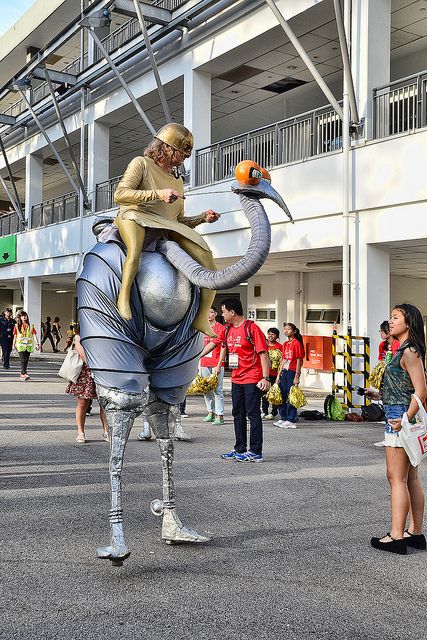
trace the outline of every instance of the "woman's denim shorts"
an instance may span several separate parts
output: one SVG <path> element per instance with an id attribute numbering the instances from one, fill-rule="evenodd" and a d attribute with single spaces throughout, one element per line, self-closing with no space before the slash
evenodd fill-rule
<path id="1" fill-rule="evenodd" d="M 402 418 L 403 414 L 407 411 L 409 405 L 405 405 L 401 404 L 397 405 L 387 405 L 385 404 L 383 408 L 386 416 L 386 420 L 384 439 L 385 446 L 394 447 L 403 447 L 399 437 L 399 432 L 394 430 L 392 426 L 388 422 L 391 419 L 395 419 Z"/>

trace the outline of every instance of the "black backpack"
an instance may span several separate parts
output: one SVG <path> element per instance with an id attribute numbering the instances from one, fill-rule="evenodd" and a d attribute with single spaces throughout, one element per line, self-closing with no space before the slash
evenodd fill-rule
<path id="1" fill-rule="evenodd" d="M 385 414 L 382 406 L 378 404 L 373 403 L 362 407 L 361 412 L 364 419 L 369 422 L 380 422 L 385 420 Z"/>
<path id="2" fill-rule="evenodd" d="M 313 421 L 324 420 L 325 418 L 325 414 L 317 410 L 305 410 L 298 413 L 299 417 L 301 417 L 306 420 Z"/>

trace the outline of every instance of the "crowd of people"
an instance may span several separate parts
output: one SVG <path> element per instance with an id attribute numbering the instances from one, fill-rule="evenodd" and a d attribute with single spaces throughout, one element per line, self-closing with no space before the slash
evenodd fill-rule
<path id="1" fill-rule="evenodd" d="M 42 352 L 44 343 L 49 340 L 52 347 L 52 351 L 56 353 L 60 351 L 58 347 L 63 338 L 61 330 L 60 318 L 56 315 L 52 324 L 51 316 L 47 316 L 45 321 L 41 323 L 40 339 L 37 329 L 30 321 L 27 311 L 19 309 L 14 317 L 11 307 L 7 307 L 0 315 L 0 343 L 3 369 L 10 369 L 10 359 L 13 349 L 18 353 L 20 361 L 20 380 L 25 381 L 31 380 L 27 372 L 30 355 L 34 350 Z M 76 324 L 73 322 L 66 334 L 65 352 L 72 345 L 76 330 Z"/>
<path id="2" fill-rule="evenodd" d="M 207 414 L 203 421 L 218 426 L 224 425 L 224 402 L 223 383 L 225 362 L 231 371 L 231 394 L 235 441 L 232 449 L 222 454 L 221 459 L 242 462 L 263 462 L 263 420 L 274 420 L 279 413 L 279 419 L 273 423 L 281 429 L 296 429 L 298 419 L 297 410 L 288 401 L 291 387 L 299 384 L 304 354 L 300 330 L 291 322 L 284 323 L 285 342 L 279 342 L 280 332 L 276 327 L 270 327 L 266 337 L 258 325 L 245 317 L 240 300 L 231 298 L 223 302 L 221 309 L 224 324 L 217 321 L 218 313 L 213 306 L 209 311 L 208 319 L 211 331 L 216 337 L 205 336 L 204 346 L 200 361 L 200 373 L 204 377 L 214 374 L 218 375 L 216 388 L 204 396 Z M 385 450 L 387 476 L 391 491 L 391 531 L 384 536 L 371 538 L 371 545 L 377 549 L 405 555 L 408 547 L 426 549 L 426 539 L 422 532 L 424 517 L 424 492 L 418 474 L 418 468 L 411 465 L 400 437 L 402 419 L 405 413 L 409 422 L 414 421 L 418 412 L 415 394 L 423 404 L 427 399 L 425 365 L 426 347 L 423 319 L 419 310 L 409 303 L 394 306 L 389 321 L 384 321 L 380 326 L 381 341 L 377 358 L 386 363 L 380 390 L 366 389 L 365 394 L 372 399 L 382 401 L 386 419 L 383 445 Z M 10 369 L 10 354 L 14 348 L 18 352 L 21 366 L 20 380 L 28 380 L 27 366 L 31 352 L 49 339 L 56 352 L 62 337 L 59 317 L 55 317 L 52 324 L 49 315 L 44 325 L 43 338 L 40 344 L 37 331 L 25 311 L 19 310 L 14 319 L 11 308 L 7 308 L 0 316 L 0 340 L 4 369 Z M 76 411 L 77 443 L 86 443 L 85 430 L 86 415 L 90 413 L 92 399 L 96 399 L 96 389 L 88 368 L 76 325 L 71 325 L 66 336 L 66 349 L 73 347 L 84 363 L 77 382 L 67 385 L 66 393 L 77 397 Z M 275 382 L 279 385 L 283 401 L 282 405 L 270 407 L 265 394 Z M 105 416 L 100 409 L 100 415 L 104 440 L 109 441 Z M 185 401 L 181 407 L 181 415 L 186 416 Z M 146 434 L 139 434 L 138 439 L 147 439 Z"/>

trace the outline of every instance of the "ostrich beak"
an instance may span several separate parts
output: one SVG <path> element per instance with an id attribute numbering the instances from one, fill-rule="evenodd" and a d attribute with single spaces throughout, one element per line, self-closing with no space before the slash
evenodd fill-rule
<path id="1" fill-rule="evenodd" d="M 286 204 L 281 196 L 266 179 L 260 179 L 259 183 L 255 185 L 248 185 L 235 181 L 231 186 L 232 191 L 238 194 L 251 195 L 260 198 L 268 198 L 275 202 L 286 214 L 290 221 L 294 223 L 292 216 Z"/>

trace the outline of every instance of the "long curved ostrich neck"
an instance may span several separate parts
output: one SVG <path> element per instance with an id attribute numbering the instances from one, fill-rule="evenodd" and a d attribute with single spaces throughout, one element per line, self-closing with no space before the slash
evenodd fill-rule
<path id="1" fill-rule="evenodd" d="M 211 271 L 201 266 L 174 242 L 167 240 L 159 245 L 159 250 L 175 268 L 182 273 L 196 286 L 214 290 L 232 288 L 256 273 L 264 263 L 268 255 L 271 242 L 271 229 L 266 213 L 258 197 L 239 194 L 243 210 L 250 224 L 252 235 L 246 254 L 234 264 L 218 271 Z"/>

